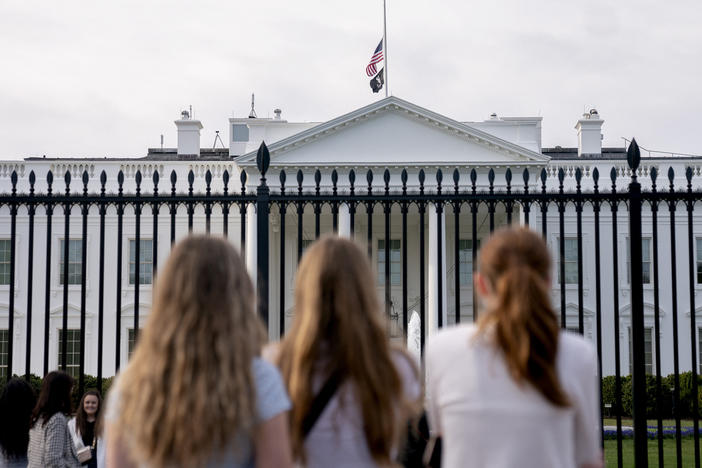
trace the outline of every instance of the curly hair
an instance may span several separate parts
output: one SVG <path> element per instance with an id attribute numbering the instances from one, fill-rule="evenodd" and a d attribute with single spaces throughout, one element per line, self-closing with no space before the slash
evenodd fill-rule
<path id="1" fill-rule="evenodd" d="M 254 288 L 240 256 L 226 239 L 206 236 L 192 236 L 182 241 L 175 247 L 157 280 L 152 311 L 134 352 L 131 362 L 120 379 L 119 390 L 122 397 L 116 431 L 133 451 L 135 458 L 151 466 L 204 466 L 211 457 L 231 444 L 239 434 L 250 434 L 255 422 L 255 391 L 251 367 L 254 357 L 259 355 L 264 338 L 263 327 L 254 311 L 255 299 Z"/>

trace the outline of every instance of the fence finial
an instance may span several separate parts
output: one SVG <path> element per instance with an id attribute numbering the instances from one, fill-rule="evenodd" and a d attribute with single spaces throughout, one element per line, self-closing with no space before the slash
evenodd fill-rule
<path id="1" fill-rule="evenodd" d="M 265 175 L 270 165 L 270 153 L 264 140 L 262 142 L 257 152 L 256 162 L 258 170 L 261 172 L 262 181 L 265 181 Z"/>
<path id="2" fill-rule="evenodd" d="M 634 137 L 632 139 L 627 151 L 627 161 L 630 168 L 632 172 L 632 180 L 636 180 L 636 173 L 638 169 L 640 162 L 640 149 Z"/>

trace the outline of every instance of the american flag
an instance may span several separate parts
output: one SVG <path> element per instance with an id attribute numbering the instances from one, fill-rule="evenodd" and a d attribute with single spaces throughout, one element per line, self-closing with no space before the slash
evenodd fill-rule
<path id="1" fill-rule="evenodd" d="M 372 56 L 369 63 L 366 68 L 366 73 L 369 77 L 373 76 L 377 74 L 376 64 L 383 60 L 383 43 L 382 39 L 379 43 Z"/>

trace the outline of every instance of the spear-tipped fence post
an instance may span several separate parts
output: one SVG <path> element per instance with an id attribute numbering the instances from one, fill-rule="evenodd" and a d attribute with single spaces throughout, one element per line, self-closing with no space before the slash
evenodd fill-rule
<path id="1" fill-rule="evenodd" d="M 631 181 L 629 185 L 629 242 L 631 273 L 631 316 L 633 369 L 632 382 L 635 466 L 640 467 L 648 467 L 647 437 L 647 420 L 646 409 L 647 405 L 645 361 L 643 290 L 642 245 L 642 225 L 641 221 L 642 213 L 642 206 L 641 187 L 637 180 L 636 174 L 640 163 L 640 151 L 635 139 L 632 139 L 627 152 L 627 160 L 631 175 Z"/>
<path id="2" fill-rule="evenodd" d="M 257 280 L 256 282 L 258 294 L 258 311 L 261 318 L 268 327 L 269 317 L 268 303 L 269 293 L 269 220 L 270 198 L 270 190 L 266 183 L 266 173 L 270 165 L 270 154 L 265 142 L 262 142 L 257 152 L 256 163 L 261 176 L 259 185 L 256 194 L 257 239 L 256 243 L 257 249 Z"/>

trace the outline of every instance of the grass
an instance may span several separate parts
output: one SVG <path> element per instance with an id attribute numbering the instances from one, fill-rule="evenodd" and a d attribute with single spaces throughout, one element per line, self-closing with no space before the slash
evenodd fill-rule
<path id="1" fill-rule="evenodd" d="M 604 418 L 604 425 L 609 426 L 616 426 L 616 418 Z M 663 426 L 675 426 L 675 419 L 662 419 Z M 693 427 L 693 421 L 682 419 L 681 422 L 681 428 L 689 427 Z M 630 418 L 622 418 L 622 426 L 633 426 L 633 420 Z M 657 427 L 658 422 L 657 419 L 649 419 L 647 422 L 647 426 Z"/>
<path id="2" fill-rule="evenodd" d="M 663 439 L 663 462 L 665 467 L 673 467 L 677 466 L 676 443 L 675 439 Z M 694 439 L 691 437 L 681 439 L 682 455 L 682 467 L 694 466 Z M 623 468 L 634 467 L 634 451 L 633 439 L 622 439 L 622 450 Z M 617 467 L 617 440 L 605 440 L 605 467 Z M 649 467 L 658 467 L 658 440 L 649 440 L 648 445 Z"/>

